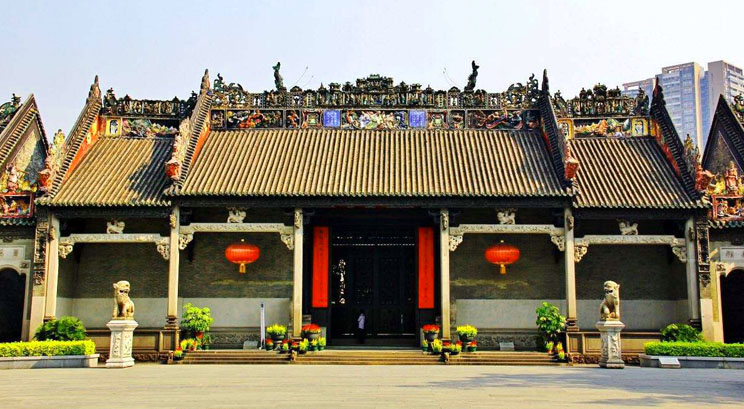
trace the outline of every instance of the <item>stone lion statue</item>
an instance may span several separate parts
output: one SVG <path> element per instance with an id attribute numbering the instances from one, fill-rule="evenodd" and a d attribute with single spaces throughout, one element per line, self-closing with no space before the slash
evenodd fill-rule
<path id="1" fill-rule="evenodd" d="M 620 300 L 619 291 L 620 285 L 613 281 L 605 281 L 604 286 L 604 298 L 600 306 L 600 321 L 616 321 L 620 320 Z"/>
<path id="2" fill-rule="evenodd" d="M 133 303 L 129 296 L 130 288 L 130 283 L 123 280 L 113 284 L 115 300 L 114 300 L 113 319 L 126 320 L 130 320 L 134 319 L 134 314 L 135 308 Z"/>

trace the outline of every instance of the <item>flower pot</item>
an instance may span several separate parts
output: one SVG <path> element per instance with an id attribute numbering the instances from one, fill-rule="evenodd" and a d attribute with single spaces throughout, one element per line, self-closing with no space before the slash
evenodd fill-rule
<path id="1" fill-rule="evenodd" d="M 318 346 L 318 350 L 321 351 L 325 350 L 325 346 Z"/>
<path id="2" fill-rule="evenodd" d="M 284 336 L 283 334 L 270 334 L 271 338 L 274 342 L 275 343 L 281 343 L 282 340 L 283 342 Z"/>
<path id="3" fill-rule="evenodd" d="M 427 343 L 430 343 L 436 339 L 438 335 L 438 333 L 434 332 L 425 332 L 424 334 L 425 340 L 426 338 Z"/>
<path id="4" fill-rule="evenodd" d="M 306 354 L 307 352 L 307 350 L 299 350 L 299 354 Z"/>
<path id="5" fill-rule="evenodd" d="M 475 337 L 471 336 L 465 334 L 461 334 L 457 336 L 459 336 L 459 340 L 463 343 L 461 344 L 466 344 L 472 342 L 474 338 Z"/>
<path id="6" fill-rule="evenodd" d="M 459 353 L 459 351 L 453 350 L 451 350 L 450 353 L 452 356 L 460 354 Z"/>
<path id="7" fill-rule="evenodd" d="M 317 340 L 320 336 L 322 334 L 318 333 L 306 333 L 306 337 L 308 340 L 309 341 Z"/>
<path id="8" fill-rule="evenodd" d="M 475 352 L 477 351 L 477 347 L 469 347 L 467 348 L 468 352 Z"/>

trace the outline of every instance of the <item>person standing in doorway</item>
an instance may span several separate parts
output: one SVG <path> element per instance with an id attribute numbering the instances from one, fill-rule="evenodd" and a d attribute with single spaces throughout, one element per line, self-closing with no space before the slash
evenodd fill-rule
<path id="1" fill-rule="evenodd" d="M 357 320 L 358 321 L 357 330 L 357 334 L 358 342 L 359 344 L 363 344 L 365 343 L 366 331 L 365 332 L 366 317 L 363 309 L 360 313 Z"/>

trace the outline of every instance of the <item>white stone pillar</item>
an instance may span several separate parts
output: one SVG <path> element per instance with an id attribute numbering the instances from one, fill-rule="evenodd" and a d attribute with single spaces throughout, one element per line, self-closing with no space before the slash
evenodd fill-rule
<path id="1" fill-rule="evenodd" d="M 299 337 L 301 333 L 302 323 L 302 298 L 303 290 L 302 286 L 303 282 L 303 210 L 298 208 L 294 213 L 294 258 L 293 281 L 292 316 L 292 332 L 294 337 Z"/>
<path id="2" fill-rule="evenodd" d="M 46 262 L 46 284 L 44 314 L 44 321 L 48 321 L 56 319 L 56 310 L 59 264 L 59 250 L 60 224 L 59 220 L 54 214 L 50 214 L 50 228 Z"/>
<path id="3" fill-rule="evenodd" d="M 132 319 L 126 320 L 113 319 L 106 324 L 111 332 L 109 356 L 106 362 L 106 368 L 124 368 L 134 366 L 134 360 L 132 356 L 133 338 L 133 331 L 139 324 Z"/>
<path id="4" fill-rule="evenodd" d="M 699 324 L 701 319 L 700 310 L 700 300 L 698 288 L 697 260 L 694 237 L 695 227 L 693 218 L 692 217 L 687 220 L 685 227 L 686 253 L 686 277 L 688 301 L 688 317 L 691 322 Z"/>
<path id="5" fill-rule="evenodd" d="M 174 207 L 169 219 L 170 228 L 169 245 L 169 260 L 168 283 L 168 298 L 166 322 L 165 329 L 178 329 L 178 297 L 179 275 L 179 255 L 180 257 L 179 244 L 180 210 L 178 207 Z"/>
<path id="6" fill-rule="evenodd" d="M 577 318 L 576 284 L 575 275 L 574 231 L 574 218 L 570 208 L 565 208 L 564 213 L 564 219 L 565 249 L 564 253 L 565 265 L 566 305 L 567 317 L 566 331 L 578 331 Z"/>
<path id="7" fill-rule="evenodd" d="M 441 324 L 442 337 L 448 339 L 451 337 L 450 324 L 450 267 L 449 228 L 449 213 L 447 209 L 441 209 L 440 214 L 440 266 Z"/>
<path id="8" fill-rule="evenodd" d="M 596 328 L 600 331 L 601 339 L 601 356 L 599 362 L 599 366 L 603 368 L 614 369 L 624 369 L 624 361 L 622 360 L 621 339 L 620 333 L 625 326 L 621 321 L 600 321 L 596 323 Z"/>

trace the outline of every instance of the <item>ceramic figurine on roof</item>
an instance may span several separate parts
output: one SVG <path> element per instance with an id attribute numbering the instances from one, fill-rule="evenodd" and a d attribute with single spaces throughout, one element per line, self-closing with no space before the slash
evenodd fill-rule
<path id="1" fill-rule="evenodd" d="M 274 66 L 272 68 L 274 72 L 274 77 L 275 87 L 276 89 L 281 91 L 286 89 L 283 84 L 283 79 L 280 73 L 281 62 L 276 62 L 278 63 Z"/>
<path id="2" fill-rule="evenodd" d="M 475 89 L 477 76 L 479 67 L 474 60 L 471 63 L 472 71 L 468 78 L 468 80 L 467 84 L 464 89 L 466 91 L 472 91 Z"/>

